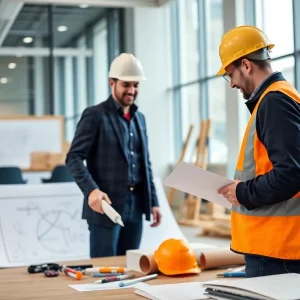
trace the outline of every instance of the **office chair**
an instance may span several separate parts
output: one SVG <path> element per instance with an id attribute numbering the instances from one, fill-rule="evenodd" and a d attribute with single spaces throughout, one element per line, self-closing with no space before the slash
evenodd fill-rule
<path id="1" fill-rule="evenodd" d="M 53 183 L 70 182 L 74 182 L 74 180 L 71 174 L 65 165 L 58 165 L 53 169 L 50 179 L 42 178 L 42 182 L 45 183 Z"/>
<path id="2" fill-rule="evenodd" d="M 22 170 L 18 167 L 0 167 L 0 184 L 4 185 L 5 184 L 26 184 L 28 180 L 24 180 L 22 176 Z"/>

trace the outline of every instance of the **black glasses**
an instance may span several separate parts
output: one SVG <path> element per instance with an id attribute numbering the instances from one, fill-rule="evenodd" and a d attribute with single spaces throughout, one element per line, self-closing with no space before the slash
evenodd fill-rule
<path id="1" fill-rule="evenodd" d="M 232 67 L 229 72 L 230 73 L 225 73 L 223 76 L 224 79 L 229 83 L 231 83 L 231 79 L 233 71 L 233 70 L 237 67 L 233 66 Z"/>

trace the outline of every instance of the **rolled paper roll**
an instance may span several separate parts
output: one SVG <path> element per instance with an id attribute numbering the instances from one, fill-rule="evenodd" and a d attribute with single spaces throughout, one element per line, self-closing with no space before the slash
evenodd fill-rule
<path id="1" fill-rule="evenodd" d="M 243 265 L 245 264 L 244 255 L 235 253 L 231 251 L 232 250 L 225 248 L 227 249 L 219 249 L 213 250 L 203 251 L 200 256 L 200 265 L 201 269 L 210 269 L 222 267 L 226 267 L 239 265 Z"/>
<path id="2" fill-rule="evenodd" d="M 158 267 L 154 259 L 154 255 L 142 255 L 139 262 L 140 268 L 143 274 L 150 274 L 157 273 L 158 271 Z"/>

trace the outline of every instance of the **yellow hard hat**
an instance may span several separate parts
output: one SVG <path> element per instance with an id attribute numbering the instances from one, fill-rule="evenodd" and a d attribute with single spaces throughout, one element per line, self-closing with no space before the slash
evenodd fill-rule
<path id="1" fill-rule="evenodd" d="M 168 239 L 161 244 L 154 254 L 154 259 L 158 267 L 159 271 L 166 275 L 190 274 L 194 273 L 198 274 L 201 271 L 197 263 L 196 256 L 194 250 L 190 247 L 188 243 L 183 240 L 179 239 Z"/>
<path id="2" fill-rule="evenodd" d="M 222 65 L 216 76 L 223 75 L 226 73 L 225 68 L 238 59 L 256 51 L 265 48 L 268 50 L 272 49 L 275 46 L 269 40 L 265 33 L 257 27 L 246 25 L 248 26 L 239 26 L 230 30 L 224 34 L 221 43 L 219 47 L 219 54 Z"/>

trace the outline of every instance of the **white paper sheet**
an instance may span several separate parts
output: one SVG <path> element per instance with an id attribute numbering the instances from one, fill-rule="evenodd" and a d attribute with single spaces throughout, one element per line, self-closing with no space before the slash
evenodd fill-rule
<path id="1" fill-rule="evenodd" d="M 86 221 L 81 219 L 83 200 L 82 193 L 75 183 L 55 183 L 51 184 L 0 185 L 0 267 L 6 267 L 25 266 L 42 263 L 84 259 L 89 259 L 89 233 Z M 168 203 L 162 182 L 158 177 L 154 181 L 163 217 L 160 226 L 154 228 L 150 227 L 151 222 L 144 220 L 142 238 L 140 249 L 156 250 L 160 243 L 169 238 L 179 238 L 186 240 L 176 221 Z"/>
<path id="2" fill-rule="evenodd" d="M 150 285 L 143 283 L 139 283 L 135 288 L 134 294 L 135 293 L 152 300 L 191 300 L 210 299 L 204 295 L 205 289 L 200 282 L 189 282 L 187 283 L 168 284 L 156 285 Z"/>
<path id="3" fill-rule="evenodd" d="M 164 185 L 168 186 L 204 199 L 230 209 L 232 204 L 226 200 L 222 195 L 218 194 L 218 190 L 223 187 L 229 184 L 233 183 L 233 181 L 211 172 L 207 171 L 188 163 L 181 162 L 167 178 L 163 181 Z"/>
<path id="4" fill-rule="evenodd" d="M 32 185 L 16 185 L 13 187 L 10 185 L 0 187 L 0 267 L 12 267 L 51 262 L 55 262 L 82 259 L 89 259 L 89 254 L 88 231 L 86 222 L 81 219 L 82 203 L 82 194 L 75 183 L 60 183 L 62 184 Z"/>
<path id="5" fill-rule="evenodd" d="M 163 241 L 170 238 L 174 238 L 181 239 L 187 241 L 180 228 L 176 220 L 168 202 L 162 183 L 162 182 L 159 178 L 155 178 L 154 182 L 161 211 L 163 216 L 161 222 L 161 224 L 157 227 L 149 227 L 153 222 L 144 221 L 143 228 L 143 235 L 142 240 L 140 245 L 140 249 L 145 249 L 155 251 Z"/>
<path id="6" fill-rule="evenodd" d="M 119 285 L 120 281 L 116 281 L 118 282 L 113 282 L 102 284 L 91 283 L 89 284 L 76 284 L 70 285 L 68 286 L 80 292 L 98 291 L 103 290 L 118 289 L 133 288 L 138 284 L 129 285 L 131 286 L 120 287 Z"/>
<path id="7" fill-rule="evenodd" d="M 126 289 L 130 288 L 134 288 L 137 284 L 135 284 L 128 286 L 120 287 L 119 285 L 120 281 L 115 281 L 117 282 L 111 282 L 99 284 L 95 283 L 77 284 L 69 284 L 69 287 L 79 292 L 89 292 L 98 291 L 113 290 Z"/>

